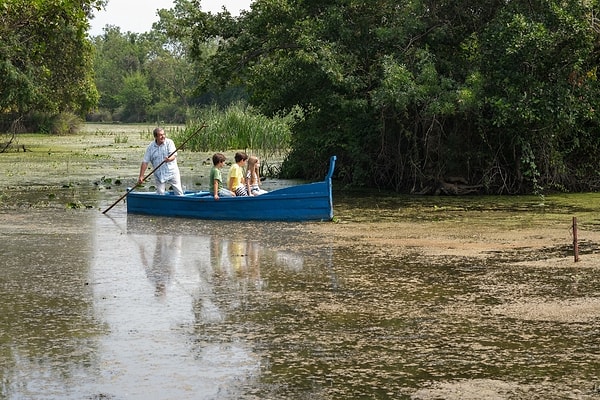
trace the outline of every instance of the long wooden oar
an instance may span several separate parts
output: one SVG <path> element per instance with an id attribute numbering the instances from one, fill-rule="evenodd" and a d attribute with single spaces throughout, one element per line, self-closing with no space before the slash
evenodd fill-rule
<path id="1" fill-rule="evenodd" d="M 154 167 L 152 171 L 145 176 L 141 182 L 135 183 L 137 184 L 127 191 L 109 207 L 102 212 L 104 214 L 106 213 L 122 200 L 132 191 L 142 183 L 145 181 L 166 162 L 165 158 L 158 166 Z M 193 137 L 197 134 L 204 128 L 208 125 L 203 124 L 199 129 L 192 134 L 172 152 L 166 157 L 169 158 L 173 155 L 179 150 Z"/>

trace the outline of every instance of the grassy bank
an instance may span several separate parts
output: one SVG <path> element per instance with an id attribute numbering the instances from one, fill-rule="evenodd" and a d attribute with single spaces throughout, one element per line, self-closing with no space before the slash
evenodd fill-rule
<path id="1" fill-rule="evenodd" d="M 0 154 L 0 163 L 4 172 L 0 177 L 0 187 L 56 186 L 97 184 L 104 182 L 120 182 L 125 186 L 134 185 L 139 172 L 139 166 L 146 147 L 152 139 L 153 125 L 86 124 L 85 128 L 79 135 L 57 136 L 38 134 L 23 134 L 16 137 L 16 145 L 10 151 Z M 184 149 L 179 152 L 178 162 L 184 182 L 187 186 L 201 187 L 207 185 L 205 179 L 210 168 L 209 158 L 213 154 L 208 152 L 191 152 Z M 178 126 L 166 126 L 167 137 Z M 229 159 L 233 159 L 233 152 L 226 154 Z"/>

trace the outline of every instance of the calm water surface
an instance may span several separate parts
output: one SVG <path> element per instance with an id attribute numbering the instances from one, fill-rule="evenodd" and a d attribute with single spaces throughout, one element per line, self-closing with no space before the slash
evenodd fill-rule
<path id="1" fill-rule="evenodd" d="M 0 399 L 255 399 L 540 398 L 600 399 L 600 320 L 574 323 L 521 319 L 492 312 L 495 306 L 509 300 L 516 290 L 529 291 L 532 297 L 600 297 L 599 268 L 556 270 L 551 265 L 524 270 L 503 259 L 485 262 L 465 259 L 430 260 L 413 256 L 391 258 L 363 251 L 311 232 L 311 224 L 275 223 L 231 223 L 127 215 L 121 204 L 106 215 L 101 213 L 117 196 L 82 193 L 82 204 L 93 204 L 92 208 L 66 209 L 60 191 L 55 198 L 41 188 L 11 195 L 11 205 L 0 210 L 0 298 Z M 339 215 L 363 206 L 362 218 L 383 218 L 402 203 L 382 208 L 367 198 L 358 203 L 343 198 L 336 202 Z M 455 384 L 441 395 L 427 389 L 443 383 Z"/>

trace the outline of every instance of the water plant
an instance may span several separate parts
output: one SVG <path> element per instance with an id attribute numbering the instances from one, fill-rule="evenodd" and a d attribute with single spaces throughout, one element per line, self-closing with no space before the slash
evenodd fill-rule
<path id="1" fill-rule="evenodd" d="M 127 143 L 129 138 L 127 137 L 129 136 L 125 135 L 117 134 L 114 139 L 114 143 L 116 144 L 123 143 Z"/>
<path id="2" fill-rule="evenodd" d="M 261 157 L 284 157 L 289 151 L 291 140 L 291 128 L 305 117 L 301 108 L 297 107 L 284 114 L 280 114 L 268 117 L 260 113 L 255 109 L 242 103 L 236 103 L 223 110 L 215 105 L 197 110 L 188 120 L 186 127 L 169 133 L 175 141 L 182 141 L 206 123 L 206 127 L 188 143 L 188 149 L 195 151 L 225 151 L 235 149 L 243 150 Z"/>

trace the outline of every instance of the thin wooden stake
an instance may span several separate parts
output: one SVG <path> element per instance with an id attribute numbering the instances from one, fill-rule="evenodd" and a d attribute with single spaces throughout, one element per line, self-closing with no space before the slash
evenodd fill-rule
<path id="1" fill-rule="evenodd" d="M 572 227 L 573 233 L 573 242 L 574 258 L 574 262 L 578 262 L 579 260 L 578 236 L 577 229 L 577 218 L 573 216 L 573 223 Z"/>

